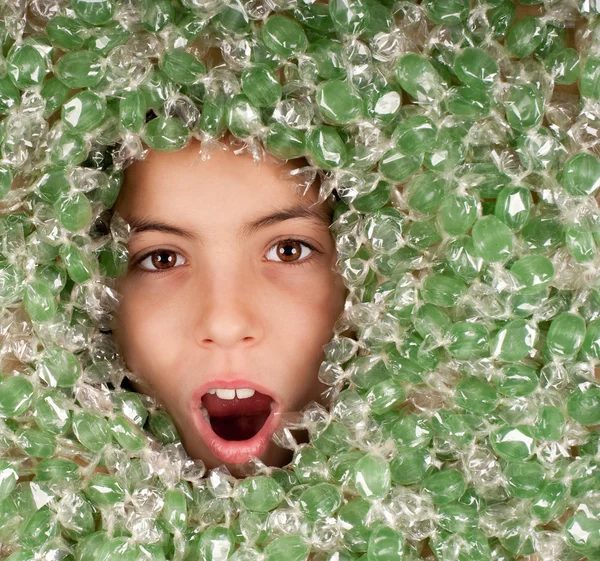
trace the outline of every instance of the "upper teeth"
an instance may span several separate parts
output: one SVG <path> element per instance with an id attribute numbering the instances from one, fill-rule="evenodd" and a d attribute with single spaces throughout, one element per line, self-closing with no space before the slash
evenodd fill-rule
<path id="1" fill-rule="evenodd" d="M 255 393 L 255 389 L 242 388 L 237 389 L 211 389 L 206 393 L 212 394 L 216 394 L 218 398 L 228 400 L 232 400 L 237 396 L 238 399 L 248 398 L 253 396 Z"/>

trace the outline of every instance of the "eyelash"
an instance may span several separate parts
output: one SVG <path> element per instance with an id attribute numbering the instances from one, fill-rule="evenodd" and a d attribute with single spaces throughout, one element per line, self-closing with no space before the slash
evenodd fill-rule
<path id="1" fill-rule="evenodd" d="M 278 241 L 269 248 L 269 252 L 277 244 L 289 242 L 297 242 L 310 248 L 313 252 L 307 257 L 299 261 L 286 263 L 280 262 L 289 266 L 304 266 L 314 258 L 315 253 L 322 253 L 310 243 L 305 240 L 298 238 L 287 238 Z M 140 267 L 140 263 L 144 261 L 148 257 L 156 253 L 160 253 L 162 251 L 173 251 L 162 248 L 158 248 L 148 252 L 135 261 L 133 268 L 140 274 L 155 274 L 163 272 L 163 271 L 159 270 L 154 271 L 145 269 Z M 177 266 L 164 271 L 173 270 Z"/>

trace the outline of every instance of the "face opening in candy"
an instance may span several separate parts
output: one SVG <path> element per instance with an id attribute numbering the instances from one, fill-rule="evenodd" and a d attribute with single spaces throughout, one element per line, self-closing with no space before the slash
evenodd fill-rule
<path id="1" fill-rule="evenodd" d="M 213 392 L 208 392 L 203 395 L 200 406 L 204 417 L 216 435 L 225 440 L 232 441 L 243 441 L 251 439 L 259 433 L 267 421 L 277 403 L 269 396 L 256 391 L 249 397 L 239 397 L 237 393 L 230 399 L 223 399 Z"/>

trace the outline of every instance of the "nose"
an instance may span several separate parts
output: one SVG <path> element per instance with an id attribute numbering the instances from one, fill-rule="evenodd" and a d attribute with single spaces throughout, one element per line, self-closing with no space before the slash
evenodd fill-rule
<path id="1" fill-rule="evenodd" d="M 235 270 L 231 267 L 219 267 L 218 273 L 216 268 L 205 272 L 199 282 L 195 301 L 188 303 L 194 311 L 194 339 L 198 345 L 206 347 L 216 346 L 229 349 L 241 344 L 249 345 L 261 339 L 263 329 L 260 319 L 261 304 L 257 282 L 248 271 L 239 267 Z"/>

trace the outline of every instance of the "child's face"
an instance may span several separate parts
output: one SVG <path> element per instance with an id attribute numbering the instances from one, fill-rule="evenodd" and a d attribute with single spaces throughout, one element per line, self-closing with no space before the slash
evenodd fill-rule
<path id="1" fill-rule="evenodd" d="M 241 430 L 233 420 L 225 422 L 239 439 L 214 440 L 214 433 L 203 427 L 201 403 L 213 399 L 212 407 L 253 403 L 259 394 L 247 401 L 236 396 L 235 403 L 205 393 L 211 388 L 254 388 L 278 401 L 278 413 L 273 413 L 267 424 L 279 424 L 281 413 L 297 411 L 312 400 L 323 403 L 321 393 L 328 387 L 317 380 L 324 347 L 332 337 L 334 323 L 343 310 L 347 289 L 335 270 L 336 254 L 335 243 L 329 230 L 331 208 L 327 205 L 314 206 L 323 218 L 301 217 L 273 221 L 251 230 L 243 227 L 275 212 L 294 207 L 307 208 L 319 197 L 316 183 L 305 196 L 297 195 L 291 182 L 280 177 L 284 167 L 262 160 L 259 168 L 248 154 L 236 155 L 230 150 L 213 152 L 210 159 L 202 162 L 197 156 L 200 144 L 195 140 L 187 148 L 173 152 L 150 152 L 145 160 L 137 161 L 126 169 L 125 182 L 114 208 L 134 229 L 129 243 L 130 269 L 117 285 L 121 298 L 115 317 L 114 333 L 128 368 L 144 381 L 134 385 L 138 391 L 158 397 L 175 421 L 189 456 L 203 460 L 209 469 L 224 464 L 235 474 L 237 465 L 251 459 L 239 435 Z M 269 431 L 257 456 L 268 465 L 283 466 L 290 462 L 292 452 L 274 445 Z M 135 232 L 140 221 L 184 229 L 189 235 L 146 227 Z M 298 241 L 280 243 L 290 237 Z"/>

